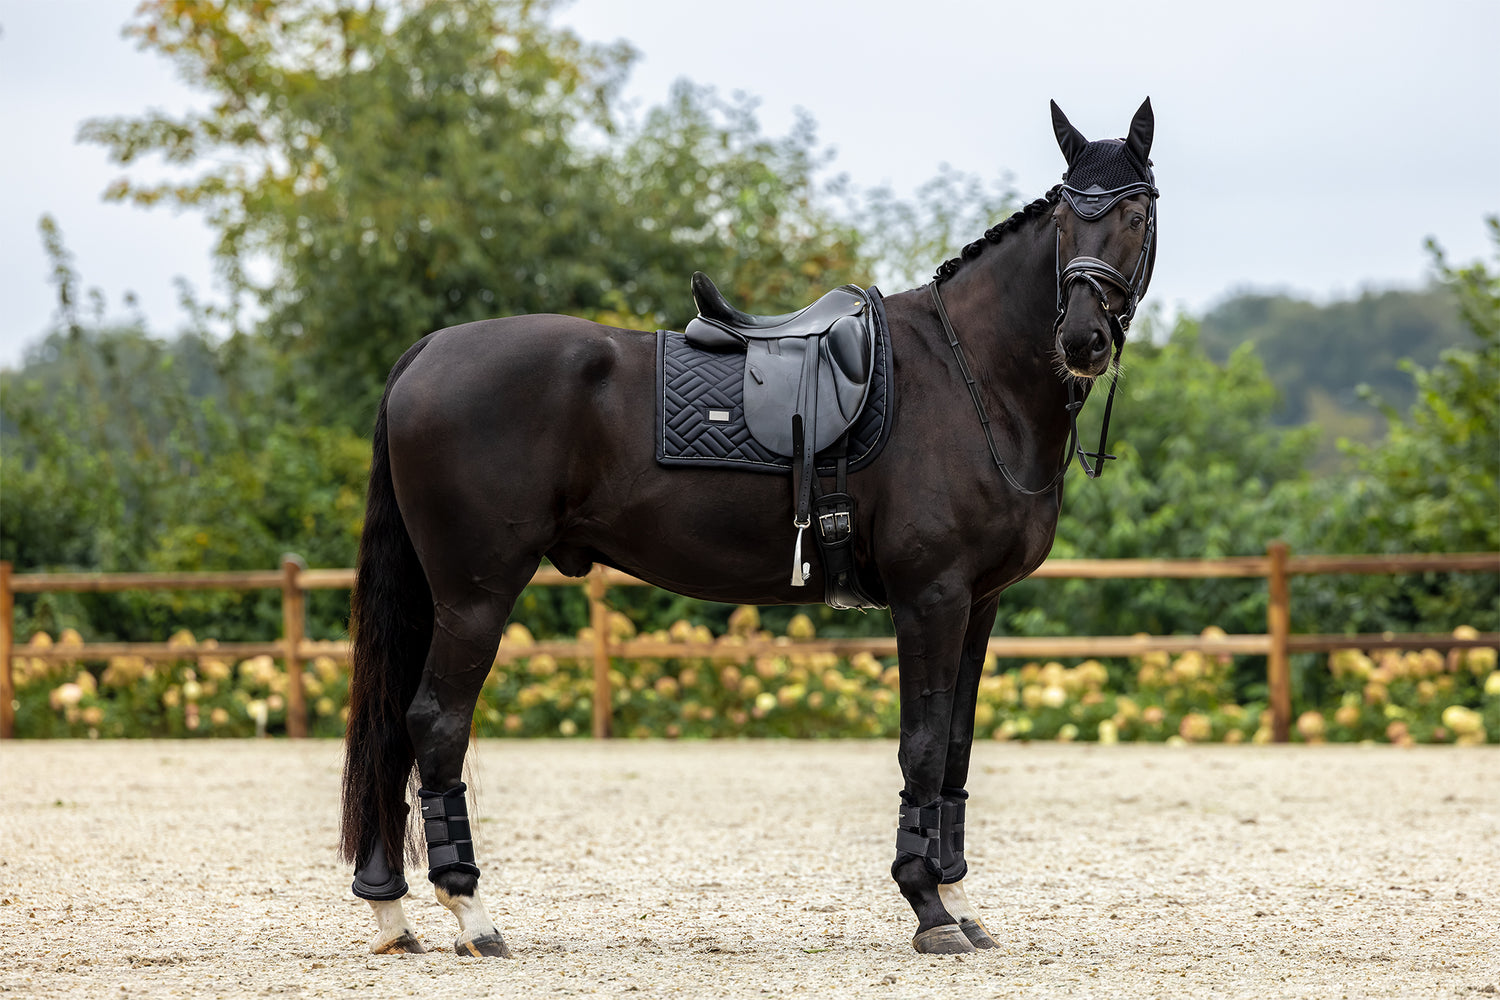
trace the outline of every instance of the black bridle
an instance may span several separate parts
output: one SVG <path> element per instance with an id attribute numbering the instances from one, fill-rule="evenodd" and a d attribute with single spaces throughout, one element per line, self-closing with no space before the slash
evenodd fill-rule
<path id="1" fill-rule="evenodd" d="M 1124 198 L 1137 194 L 1147 194 L 1149 199 L 1145 234 L 1140 253 L 1129 277 L 1105 261 L 1091 256 L 1077 254 L 1065 265 L 1061 262 L 1060 226 L 1055 228 L 1055 258 L 1056 262 L 1057 316 L 1054 322 L 1054 333 L 1060 327 L 1065 315 L 1066 301 L 1073 285 L 1081 280 L 1091 288 L 1110 322 L 1113 339 L 1117 346 L 1122 345 L 1149 278 L 1149 269 L 1155 233 L 1158 190 L 1149 182 L 1139 182 L 1106 191 L 1095 185 L 1084 191 L 1064 183 L 1060 192 L 1076 216 L 1085 221 L 1097 219 Z M 1125 309 L 1118 315 L 1112 309 L 1105 288 L 1106 283 L 1118 290 L 1125 298 Z"/>
<path id="2" fill-rule="evenodd" d="M 1075 457 L 1089 479 L 1101 477 L 1105 462 L 1117 457 L 1106 452 L 1109 423 L 1119 376 L 1119 366 L 1127 332 L 1149 279 L 1149 263 L 1155 233 L 1157 189 L 1149 183 L 1138 183 L 1104 192 L 1095 186 L 1083 191 L 1064 184 L 1060 190 L 1075 214 L 1086 221 L 1097 218 L 1124 197 L 1140 192 L 1150 195 L 1145 236 L 1140 254 L 1129 278 L 1104 260 L 1085 255 L 1074 256 L 1064 265 L 1061 260 L 1060 229 L 1055 230 L 1055 257 L 1057 314 L 1053 326 L 1054 336 L 1065 318 L 1067 298 L 1073 284 L 1082 281 L 1092 289 L 1109 321 L 1114 348 L 1111 385 L 1104 411 L 1098 449 L 1087 453 L 1078 443 L 1077 417 L 1086 400 L 1079 397 L 1077 378 L 1069 380 L 1069 402 L 1065 405 L 1070 421 L 1070 438 L 1063 465 L 1046 485 L 1036 489 L 1025 488 L 1015 478 L 1000 455 L 978 387 L 945 308 L 936 278 L 929 285 L 931 297 L 977 412 L 993 462 L 1011 487 L 1023 495 L 1034 496 L 1050 492 L 1061 482 Z M 1125 297 L 1125 308 L 1117 314 L 1112 308 L 1104 285 L 1112 286 Z"/>

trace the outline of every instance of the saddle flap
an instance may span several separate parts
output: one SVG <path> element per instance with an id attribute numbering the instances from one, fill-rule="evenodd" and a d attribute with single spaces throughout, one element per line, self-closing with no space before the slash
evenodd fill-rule
<path id="1" fill-rule="evenodd" d="M 796 449 L 791 418 L 797 409 L 805 358 L 809 349 L 818 350 L 817 340 L 797 338 L 778 341 L 751 341 L 747 349 L 744 385 L 744 410 L 747 429 L 759 443 L 777 454 L 789 457 L 794 455 Z"/>

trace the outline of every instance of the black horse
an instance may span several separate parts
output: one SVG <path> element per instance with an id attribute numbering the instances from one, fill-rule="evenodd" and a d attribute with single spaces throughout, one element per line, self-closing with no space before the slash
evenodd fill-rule
<path id="1" fill-rule="evenodd" d="M 526 315 L 445 328 L 420 340 L 394 365 L 380 406 L 352 610 L 353 654 L 343 793 L 342 852 L 356 867 L 354 893 L 372 902 L 380 926 L 373 952 L 422 951 L 401 910 L 403 859 L 418 849 L 408 823 L 408 797 L 415 776 L 431 882 L 460 923 L 459 954 L 507 956 L 505 941 L 483 908 L 461 774 L 476 702 L 515 600 L 544 557 L 568 575 L 583 575 L 593 562 L 616 567 L 673 592 L 714 601 L 757 604 L 808 603 L 808 591 L 787 582 L 787 558 L 795 542 L 785 478 L 716 469 L 661 468 L 652 446 L 656 336 L 557 315 Z M 1153 267 L 1156 191 L 1149 156 L 1155 122 L 1148 98 L 1124 138 L 1088 142 L 1052 104 L 1054 128 L 1069 168 L 1063 183 L 999 224 L 940 268 L 932 284 L 884 300 L 895 399 L 884 449 L 873 464 L 848 476 L 847 490 L 858 498 L 856 568 L 891 611 L 898 642 L 901 703 L 899 761 L 904 776 L 893 878 L 917 915 L 916 950 L 945 954 L 995 946 L 964 894 L 963 823 L 977 689 L 1001 591 L 1036 570 L 1053 544 L 1066 468 L 1076 454 L 1076 412 L 1094 379 L 1117 364 L 1128 324 Z"/>

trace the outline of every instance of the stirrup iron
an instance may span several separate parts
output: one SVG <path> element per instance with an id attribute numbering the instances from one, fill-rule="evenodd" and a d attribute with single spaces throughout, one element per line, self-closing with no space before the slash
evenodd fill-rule
<path id="1" fill-rule="evenodd" d="M 794 521 L 797 531 L 790 585 L 799 587 L 806 586 L 811 567 L 809 562 L 803 562 L 802 551 L 802 537 L 809 524 L 800 524 Z"/>

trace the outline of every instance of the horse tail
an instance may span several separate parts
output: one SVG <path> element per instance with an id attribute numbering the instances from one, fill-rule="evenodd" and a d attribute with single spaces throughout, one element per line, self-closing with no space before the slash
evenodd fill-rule
<path id="1" fill-rule="evenodd" d="M 387 425 L 387 405 L 394 385 L 427 343 L 426 337 L 411 347 L 397 362 L 389 374 L 375 424 L 365 519 L 359 546 L 351 604 L 350 686 L 343 775 L 340 856 L 361 867 L 378 836 L 393 869 L 400 869 L 402 856 L 416 853 L 415 838 L 409 834 L 407 803 L 415 783 L 415 751 L 406 727 L 406 713 L 420 681 L 433 631 L 432 595 L 396 500 L 391 470 Z"/>

